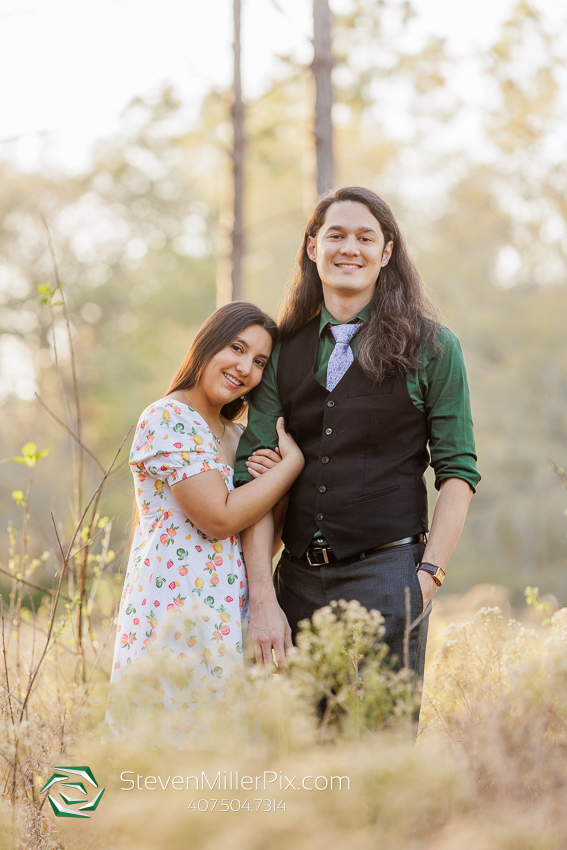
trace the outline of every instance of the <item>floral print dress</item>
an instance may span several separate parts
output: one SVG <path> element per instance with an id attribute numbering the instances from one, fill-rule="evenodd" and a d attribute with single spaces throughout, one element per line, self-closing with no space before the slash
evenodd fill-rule
<path id="1" fill-rule="evenodd" d="M 152 404 L 142 413 L 135 432 L 129 463 L 134 478 L 135 494 L 139 517 L 132 544 L 119 611 L 107 721 L 111 730 L 121 735 L 129 727 L 134 728 L 132 705 L 127 712 L 115 710 L 121 690 L 128 687 L 128 671 L 134 672 L 140 662 L 156 656 L 181 665 L 188 681 L 193 703 L 198 701 L 198 691 L 206 687 L 214 693 L 223 681 L 242 671 L 243 629 L 249 617 L 246 573 L 238 534 L 223 540 L 211 539 L 194 526 L 178 506 L 172 494 L 172 485 L 202 472 L 219 469 L 229 491 L 234 488 L 232 468 L 221 462 L 209 427 L 196 410 L 173 399 L 164 398 Z M 176 703 L 175 689 L 165 687 L 163 703 L 167 708 Z"/>

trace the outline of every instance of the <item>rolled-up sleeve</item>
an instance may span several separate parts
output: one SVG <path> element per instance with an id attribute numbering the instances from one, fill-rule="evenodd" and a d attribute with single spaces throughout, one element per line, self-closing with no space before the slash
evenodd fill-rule
<path id="1" fill-rule="evenodd" d="M 246 428 L 241 436 L 237 450 L 234 479 L 235 487 L 253 480 L 246 466 L 246 462 L 249 456 L 259 449 L 264 448 L 274 449 L 278 444 L 276 425 L 278 418 L 283 415 L 283 409 L 279 395 L 277 380 L 277 369 L 279 350 L 277 345 L 266 367 L 260 383 L 248 396 L 248 420 Z"/>
<path id="2" fill-rule="evenodd" d="M 447 328 L 442 328 L 439 335 L 439 348 L 430 347 L 423 358 L 423 365 L 417 373 L 427 421 L 431 462 L 435 475 L 435 485 L 437 490 L 444 479 L 459 478 L 468 482 L 474 492 L 480 479 L 478 470 L 468 383 L 463 353 L 458 338 Z"/>

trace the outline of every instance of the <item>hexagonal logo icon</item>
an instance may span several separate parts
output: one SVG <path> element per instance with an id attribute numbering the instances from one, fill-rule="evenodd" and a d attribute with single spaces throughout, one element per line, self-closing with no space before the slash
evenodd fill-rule
<path id="1" fill-rule="evenodd" d="M 69 767 L 65 766 L 55 766 L 53 774 L 40 791 L 42 793 L 59 785 L 58 791 L 63 803 L 59 802 L 51 793 L 47 795 L 54 814 L 58 817 L 67 817 L 90 818 L 89 812 L 96 810 L 105 789 L 100 789 L 92 801 L 88 800 L 89 793 L 84 783 L 85 782 L 97 789 L 98 785 L 90 768 L 86 766 Z M 69 796 L 72 792 L 76 796 Z M 76 794 L 83 794 L 77 798 Z"/>

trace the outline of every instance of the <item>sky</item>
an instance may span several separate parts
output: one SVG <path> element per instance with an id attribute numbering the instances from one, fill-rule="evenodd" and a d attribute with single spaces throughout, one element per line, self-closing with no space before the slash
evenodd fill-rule
<path id="1" fill-rule="evenodd" d="M 182 99 L 189 118 L 197 110 L 201 97 L 210 87 L 227 85 L 231 75 L 232 3 L 228 0 L 83 0 L 0 0 L 0 157 L 12 159 L 21 167 L 32 169 L 43 163 L 73 172 L 87 166 L 94 141 L 117 132 L 124 109 L 134 96 L 151 96 L 168 82 Z M 307 63 L 311 58 L 312 0 L 243 0 L 243 73 L 245 98 L 259 95 L 276 69 L 276 55 L 290 52 Z M 413 0 L 418 13 L 407 36 L 417 44 L 428 34 L 445 37 L 454 54 L 465 57 L 490 45 L 514 0 Z M 330 0 L 337 12 L 349 6 L 349 0 Z M 537 0 L 553 12 L 554 0 Z"/>

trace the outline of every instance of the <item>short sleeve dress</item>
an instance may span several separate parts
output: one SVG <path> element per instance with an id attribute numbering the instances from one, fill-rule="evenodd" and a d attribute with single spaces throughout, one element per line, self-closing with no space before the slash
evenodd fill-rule
<path id="1" fill-rule="evenodd" d="M 195 527 L 178 506 L 172 494 L 172 485 L 202 472 L 218 469 L 229 491 L 234 488 L 232 468 L 221 462 L 209 427 L 197 411 L 172 399 L 163 398 L 146 408 L 138 421 L 129 461 L 133 476 L 139 519 L 134 535 L 118 615 L 118 624 L 111 679 L 111 690 L 106 719 L 110 729 L 123 726 L 113 714 L 113 694 L 120 691 L 122 675 L 134 663 L 148 658 L 159 649 L 188 669 L 198 687 L 210 685 L 213 691 L 220 681 L 242 671 L 243 629 L 249 617 L 247 582 L 239 535 L 220 540 L 210 538 Z M 172 629 L 167 626 L 174 614 L 180 626 Z"/>

